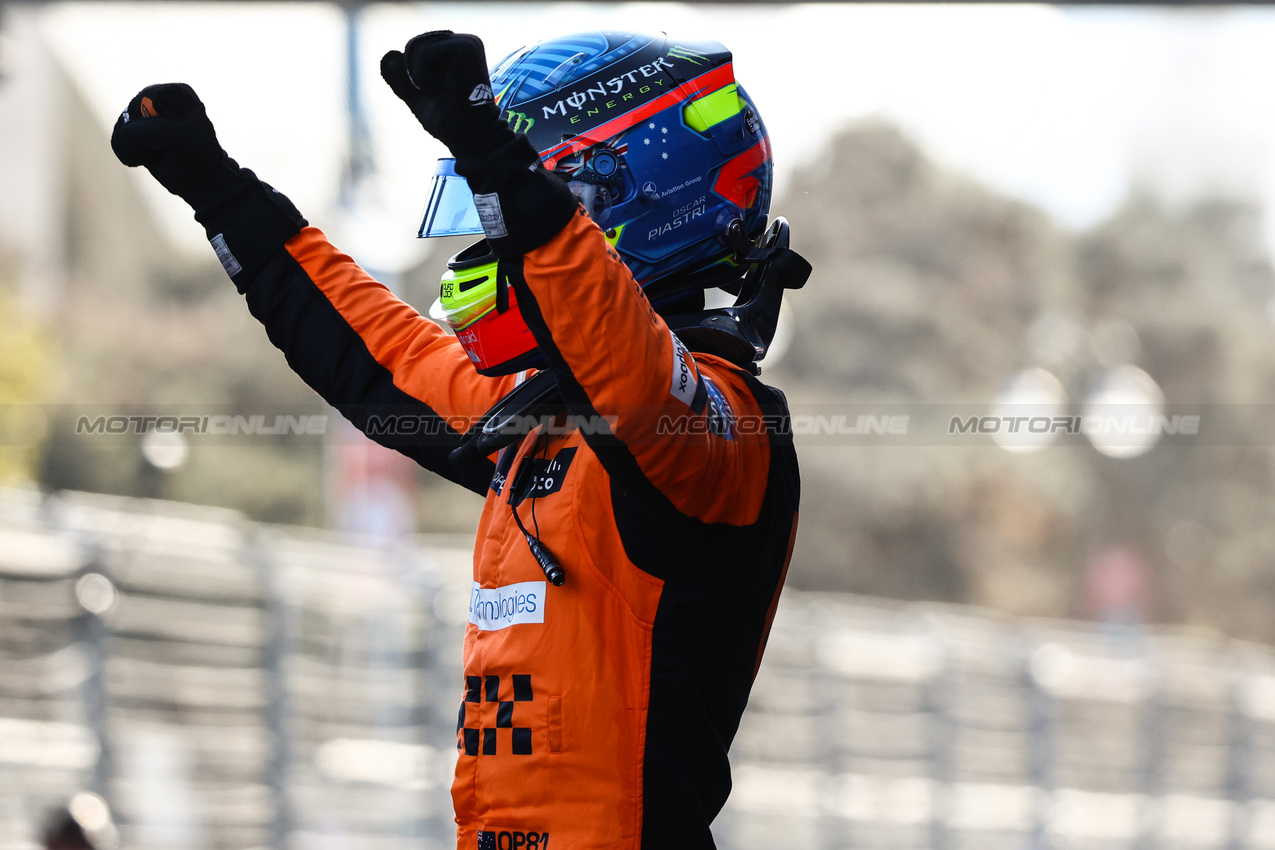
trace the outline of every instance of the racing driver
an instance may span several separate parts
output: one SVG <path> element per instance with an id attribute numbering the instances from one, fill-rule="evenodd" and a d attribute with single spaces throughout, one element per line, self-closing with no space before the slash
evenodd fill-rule
<path id="1" fill-rule="evenodd" d="M 279 193 L 226 155 L 195 91 L 180 82 L 144 87 L 120 116 L 110 141 L 125 166 L 145 166 L 164 187 L 189 203 L 229 277 L 297 375 L 371 437 L 486 498 L 476 537 L 452 791 L 459 849 L 712 848 L 711 823 L 730 793 L 728 752 L 759 664 L 795 539 L 799 484 L 784 398 L 753 376 L 774 329 L 778 290 L 802 285 L 810 267 L 787 247 L 787 224 L 766 225 L 772 183 L 769 138 L 722 45 L 624 33 L 587 33 L 524 47 L 490 71 L 479 38 L 442 31 L 423 34 L 382 58 L 381 76 L 455 159 L 441 164 L 421 234 L 479 232 L 486 238 L 452 259 L 434 311 L 455 333 L 418 314 L 341 253 Z M 736 293 L 738 309 L 703 309 L 708 286 Z M 538 422 L 522 433 L 501 423 Z"/>

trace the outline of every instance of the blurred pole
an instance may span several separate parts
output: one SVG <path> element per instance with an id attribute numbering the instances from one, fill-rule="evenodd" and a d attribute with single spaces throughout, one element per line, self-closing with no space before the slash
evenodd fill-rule
<path id="1" fill-rule="evenodd" d="M 5 84 L 11 72 L 10 63 L 12 61 L 11 48 L 6 36 L 8 20 L 9 4 L 4 0 L 0 0 L 0 87 Z"/>
<path id="2" fill-rule="evenodd" d="M 1141 756 L 1140 772 L 1141 794 L 1144 802 L 1134 846 L 1138 850 L 1152 850 L 1160 845 L 1160 826 L 1162 815 L 1164 781 L 1169 735 L 1169 715 L 1166 696 L 1163 691 L 1159 666 L 1154 655 L 1148 653 L 1146 661 L 1148 668 L 1147 686 L 1142 705 L 1140 738 Z"/>
<path id="3" fill-rule="evenodd" d="M 361 10 L 359 6 L 343 3 L 343 9 L 346 25 L 346 92 L 348 127 L 348 150 L 340 187 L 340 205 L 348 210 L 355 205 L 355 194 L 359 185 L 373 174 L 374 164 L 370 134 L 361 96 L 360 54 L 359 49 Z"/>
<path id="4" fill-rule="evenodd" d="M 929 637 L 933 644 L 934 671 L 924 686 L 926 709 L 929 719 L 929 743 L 933 794 L 929 829 L 930 835 L 929 850 L 947 850 L 951 847 L 950 822 L 953 816 L 954 740 L 957 730 L 951 707 L 953 688 L 955 684 L 955 671 L 938 624 L 932 621 L 929 624 Z"/>
<path id="5" fill-rule="evenodd" d="M 1242 665 L 1231 661 L 1226 667 L 1233 671 L 1229 697 L 1228 726 L 1228 753 L 1225 795 L 1232 803 L 1226 850 L 1245 850 L 1250 846 L 1252 821 L 1252 802 L 1254 794 L 1254 753 L 1258 742 L 1254 722 L 1250 712 L 1250 676 Z"/>
<path id="6" fill-rule="evenodd" d="M 438 612 L 451 597 L 445 592 L 446 585 L 436 570 L 418 570 L 419 655 L 416 671 L 417 697 L 416 716 L 417 742 L 428 752 L 436 752 L 445 759 L 453 750 L 457 736 L 454 726 L 460 687 L 453 675 L 461 653 L 452 645 L 459 642 L 459 629 L 455 625 L 442 622 Z M 443 773 L 431 758 L 425 765 L 426 770 L 422 812 L 423 846 L 434 847 L 433 838 L 454 832 L 454 818 L 449 795 L 440 795 L 433 789 L 437 780 L 445 788 L 451 772 Z"/>
<path id="7" fill-rule="evenodd" d="M 1032 850 L 1046 850 L 1052 846 L 1049 832 L 1051 808 L 1055 789 L 1055 767 L 1056 701 L 1042 669 L 1040 648 L 1025 640 L 1022 673 L 1027 704 L 1026 733 L 1026 763 L 1028 781 L 1035 790 L 1030 838 L 1027 846 Z"/>
<path id="8" fill-rule="evenodd" d="M 259 533 L 252 533 L 245 540 L 244 559 L 257 573 L 263 593 L 264 637 L 261 664 L 264 674 L 266 692 L 265 723 L 269 745 L 265 779 L 271 802 L 270 847 L 274 850 L 286 850 L 295 824 L 289 792 L 292 729 L 288 699 L 286 657 L 288 641 L 288 616 L 287 603 L 281 587 L 278 572 Z"/>
<path id="9" fill-rule="evenodd" d="M 85 611 L 80 620 L 80 641 L 85 653 L 88 673 L 83 683 L 82 697 L 85 705 L 86 723 L 97 741 L 99 750 L 89 781 L 89 789 L 105 800 L 115 810 L 111 787 L 115 771 L 115 753 L 110 725 L 109 695 L 106 677 L 106 667 L 110 650 L 109 628 L 104 618 L 112 606 L 113 599 L 102 599 L 99 604 L 83 592 L 85 577 L 99 577 L 103 583 L 109 583 L 109 575 L 105 567 L 100 549 L 93 545 L 92 554 L 76 582 L 77 600 Z"/>
<path id="10" fill-rule="evenodd" d="M 424 251 L 424 241 L 415 237 L 415 221 L 401 220 L 390 208 L 382 189 L 369 123 L 361 92 L 364 62 L 360 49 L 362 12 L 359 7 L 343 6 L 346 24 L 346 55 L 347 151 L 341 175 L 336 219 L 339 244 L 373 277 L 401 296 L 404 273 L 419 263 Z"/>

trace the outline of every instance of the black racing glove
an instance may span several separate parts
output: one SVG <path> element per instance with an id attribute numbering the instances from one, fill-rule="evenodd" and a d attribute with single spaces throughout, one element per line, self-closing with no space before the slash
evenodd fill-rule
<path id="1" fill-rule="evenodd" d="M 165 189 L 186 201 L 196 210 L 205 209 L 216 201 L 218 195 L 233 191 L 240 181 L 237 167 L 219 144 L 214 128 L 206 113 L 204 105 L 190 86 L 182 82 L 149 86 L 137 94 L 117 120 L 111 139 L 112 148 L 122 163 L 131 167 L 144 166 Z"/>
<path id="2" fill-rule="evenodd" d="M 538 153 L 524 135 L 512 133 L 493 97 L 483 45 L 479 37 L 437 30 L 411 38 L 403 52 L 389 50 L 381 60 L 381 74 L 394 93 L 407 104 L 425 129 L 446 145 L 456 159 L 456 172 L 468 180 L 491 248 L 498 257 L 517 257 L 547 242 L 563 228 L 579 206 L 566 184 L 542 167 Z"/>
<path id="3" fill-rule="evenodd" d="M 388 51 L 381 60 L 381 75 L 397 96 L 407 104 L 427 132 L 445 144 L 458 160 L 486 154 L 513 140 L 514 134 L 502 119 L 493 98 L 483 44 L 477 36 L 436 31 L 416 36 L 407 43 L 405 52 Z"/>
<path id="4" fill-rule="evenodd" d="M 204 106 L 192 88 L 183 82 L 148 86 L 140 91 L 117 120 L 110 141 L 117 158 L 128 167 L 144 166 L 165 189 L 186 201 L 193 208 L 196 220 L 203 225 L 221 263 L 241 292 L 275 251 L 307 224 L 287 198 L 261 181 L 249 170 L 241 167 L 221 148 Z"/>

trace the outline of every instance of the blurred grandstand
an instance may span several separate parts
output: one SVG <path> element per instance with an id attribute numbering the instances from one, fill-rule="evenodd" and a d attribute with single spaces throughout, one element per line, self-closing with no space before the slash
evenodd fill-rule
<path id="1" fill-rule="evenodd" d="M 34 848 L 47 814 L 86 789 L 110 804 L 119 847 L 139 850 L 178 848 L 443 848 L 454 841 L 448 795 L 469 557 L 465 540 L 421 537 L 406 547 L 363 546 L 322 532 L 252 523 L 233 512 L 158 501 L 0 490 L 0 850 Z M 1264 647 L 1164 630 L 1120 631 L 1084 623 L 1010 618 L 968 607 L 887 602 L 842 594 L 791 591 L 783 599 L 753 698 L 733 748 L 735 791 L 714 828 L 724 850 L 779 848 L 1239 848 L 1275 846 L 1275 653 Z"/>

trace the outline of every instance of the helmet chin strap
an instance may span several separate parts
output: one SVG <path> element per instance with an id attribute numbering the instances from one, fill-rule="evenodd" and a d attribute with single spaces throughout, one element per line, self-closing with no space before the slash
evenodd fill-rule
<path id="1" fill-rule="evenodd" d="M 800 289 L 812 273 L 810 264 L 789 246 L 790 228 L 786 220 L 779 216 L 755 245 L 746 241 L 749 249 L 737 252 L 738 260 L 749 264 L 734 305 L 691 313 L 664 317 L 669 326 L 691 350 L 718 355 L 755 374 L 760 372 L 759 362 L 763 359 L 773 338 L 785 289 Z"/>
<path id="2" fill-rule="evenodd" d="M 756 245 L 744 237 L 748 247 L 740 259 L 750 264 L 735 305 L 663 318 L 690 350 L 719 356 L 756 375 L 760 372 L 759 362 L 763 359 L 775 332 L 784 289 L 801 289 L 811 274 L 811 265 L 789 246 L 790 227 L 783 217 L 777 218 Z M 521 441 L 535 425 L 568 411 L 552 370 L 543 370 L 528 378 L 500 400 L 465 434 L 459 447 L 450 454 L 456 464 L 469 462 Z"/>

